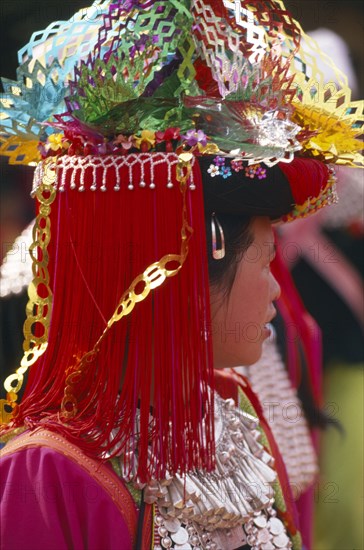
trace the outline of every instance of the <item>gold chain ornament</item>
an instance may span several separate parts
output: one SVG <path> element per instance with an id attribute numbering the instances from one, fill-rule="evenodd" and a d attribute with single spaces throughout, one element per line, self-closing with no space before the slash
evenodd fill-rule
<path id="1" fill-rule="evenodd" d="M 24 336 L 23 349 L 24 353 L 20 366 L 15 373 L 7 377 L 4 383 L 4 387 L 7 393 L 6 399 L 0 399 L 0 424 L 8 424 L 18 411 L 17 399 L 24 380 L 24 375 L 30 366 L 34 364 L 47 348 L 49 327 L 53 297 L 49 283 L 48 260 L 48 254 L 47 247 L 50 241 L 51 233 L 50 213 L 52 204 L 56 196 L 54 185 L 56 178 L 56 166 L 53 159 L 44 160 L 42 182 L 36 192 L 36 197 L 39 203 L 39 210 L 33 230 L 33 241 L 29 250 L 32 260 L 33 279 L 28 288 L 28 295 L 29 299 L 26 308 L 26 318 L 23 328 Z"/>
<path id="2" fill-rule="evenodd" d="M 68 369 L 65 384 L 64 396 L 61 405 L 61 418 L 66 421 L 74 417 L 78 411 L 77 399 L 74 394 L 74 385 L 78 383 L 84 371 L 95 358 L 100 348 L 102 342 L 112 325 L 128 315 L 132 312 L 136 304 L 146 299 L 150 292 L 163 284 L 167 278 L 174 276 L 180 271 L 188 254 L 188 244 L 193 231 L 188 222 L 186 198 L 187 183 L 191 174 L 193 153 L 181 153 L 179 157 L 177 168 L 177 178 L 183 198 L 182 214 L 181 245 L 180 254 L 167 254 L 158 261 L 153 263 L 146 268 L 144 272 L 136 277 L 128 288 L 123 294 L 113 314 L 109 320 L 103 332 L 92 349 L 80 357 L 75 357 L 75 364 Z"/>

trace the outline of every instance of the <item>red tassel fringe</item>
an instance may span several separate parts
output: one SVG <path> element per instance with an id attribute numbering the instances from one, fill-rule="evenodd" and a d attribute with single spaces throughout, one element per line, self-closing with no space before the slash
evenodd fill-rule
<path id="1" fill-rule="evenodd" d="M 76 359 L 92 349 L 113 313 L 121 296 L 138 274 L 167 253 L 180 253 L 182 217 L 182 195 L 175 177 L 173 189 L 167 188 L 167 164 L 155 166 L 156 189 L 149 189 L 150 175 L 145 173 L 146 188 L 128 189 L 129 176 L 127 168 L 121 168 L 121 191 L 90 191 L 92 171 L 87 172 L 85 193 L 69 189 L 71 170 L 66 173 L 66 190 L 58 194 L 51 213 L 50 273 L 54 299 L 48 348 L 45 353 L 31 369 L 25 395 L 16 424 L 24 424 L 31 428 L 41 426 L 61 433 L 90 456 L 100 458 L 121 453 L 141 481 L 164 477 L 167 471 L 183 473 L 195 468 L 210 470 L 214 467 L 213 400 L 212 384 L 213 374 L 211 343 L 208 329 L 210 322 L 208 282 L 201 176 L 196 162 L 194 177 L 197 189 L 187 191 L 190 224 L 194 231 L 185 263 L 177 275 L 168 279 L 142 302 L 136 304 L 132 313 L 113 326 L 106 336 L 96 357 L 89 364 L 76 386 L 77 415 L 65 423 L 59 415 L 65 387 L 66 371 L 75 364 Z M 133 180 L 137 183 L 139 167 L 133 168 Z M 138 409 L 140 413 L 139 427 L 134 426 Z M 97 168 L 97 180 L 102 176 Z"/>

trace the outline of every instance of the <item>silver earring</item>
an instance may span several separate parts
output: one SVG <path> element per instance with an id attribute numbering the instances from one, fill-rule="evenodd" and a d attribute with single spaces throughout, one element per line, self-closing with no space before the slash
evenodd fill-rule
<path id="1" fill-rule="evenodd" d="M 219 260 L 225 257 L 225 242 L 223 229 L 215 214 L 216 213 L 212 213 L 211 218 L 212 245 L 212 254 L 214 259 Z M 220 248 L 217 248 L 216 231 L 216 227 L 219 232 L 220 244 Z"/>

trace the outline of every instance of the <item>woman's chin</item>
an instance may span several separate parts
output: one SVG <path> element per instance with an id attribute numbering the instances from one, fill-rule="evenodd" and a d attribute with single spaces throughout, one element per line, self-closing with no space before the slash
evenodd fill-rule
<path id="1" fill-rule="evenodd" d="M 262 350 L 263 342 L 251 344 L 248 349 L 244 348 L 244 353 L 233 355 L 235 356 L 226 356 L 221 360 L 216 362 L 214 366 L 215 369 L 218 370 L 237 367 L 240 366 L 250 366 L 257 362 L 261 358 L 262 354 Z M 267 328 L 267 334 L 264 339 L 264 340 L 270 336 L 271 332 L 269 328 Z"/>

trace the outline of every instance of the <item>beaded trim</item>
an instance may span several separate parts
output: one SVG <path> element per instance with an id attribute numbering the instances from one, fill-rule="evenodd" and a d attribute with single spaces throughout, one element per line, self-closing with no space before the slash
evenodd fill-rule
<path id="1" fill-rule="evenodd" d="M 291 212 L 285 216 L 281 217 L 283 222 L 289 222 L 299 218 L 304 218 L 316 212 L 322 208 L 329 205 L 336 204 L 338 201 L 338 197 L 336 189 L 336 184 L 337 180 L 334 168 L 330 167 L 329 170 L 329 177 L 325 187 L 318 197 L 310 197 L 302 205 L 295 205 Z"/>
<path id="2" fill-rule="evenodd" d="M 141 188 L 148 187 L 154 190 L 160 183 L 155 178 L 155 170 L 158 166 L 167 165 L 168 176 L 167 188 L 174 188 L 175 172 L 179 157 L 174 153 L 141 153 L 122 156 L 118 155 L 97 156 L 91 155 L 85 157 L 77 156 L 62 156 L 55 159 L 56 171 L 61 176 L 56 178 L 55 188 L 61 192 L 68 188 L 82 192 L 88 190 L 95 191 L 99 190 L 104 192 L 108 190 L 119 191 L 124 184 L 129 190 L 133 190 L 137 184 Z M 37 166 L 34 175 L 32 192 L 33 196 L 44 177 L 44 162 L 40 162 Z M 122 181 L 121 170 L 124 166 L 128 168 L 128 181 Z M 195 187 L 192 170 L 189 182 L 189 189 L 194 191 Z M 148 186 L 145 182 L 146 173 L 150 173 L 150 182 Z M 135 167 L 139 167 L 138 174 L 138 180 L 136 182 Z M 85 179 L 91 179 L 93 183 L 87 186 Z M 67 183 L 67 176 L 71 173 L 70 183 Z M 102 167 L 102 175 L 95 176 Z M 194 156 L 191 161 L 192 168 L 195 162 Z"/>

